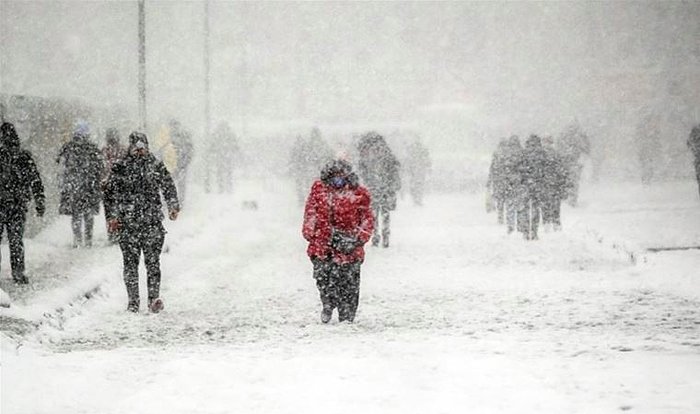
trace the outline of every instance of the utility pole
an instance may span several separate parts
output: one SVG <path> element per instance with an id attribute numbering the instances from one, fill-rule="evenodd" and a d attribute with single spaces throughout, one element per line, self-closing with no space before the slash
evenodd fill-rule
<path id="1" fill-rule="evenodd" d="M 147 126 L 146 90 L 146 47 L 145 43 L 146 37 L 145 28 L 146 30 L 145 11 L 145 0 L 139 0 L 138 3 L 139 14 L 138 27 L 138 42 L 139 66 L 138 81 L 139 103 L 139 125 L 142 132 L 146 132 Z"/>
<path id="2" fill-rule="evenodd" d="M 211 97 L 210 84 L 210 29 L 209 0 L 205 0 L 204 5 L 204 63 L 205 75 L 204 84 L 205 100 L 204 105 L 205 127 L 205 139 L 209 141 L 211 133 L 211 118 L 210 101 Z"/>

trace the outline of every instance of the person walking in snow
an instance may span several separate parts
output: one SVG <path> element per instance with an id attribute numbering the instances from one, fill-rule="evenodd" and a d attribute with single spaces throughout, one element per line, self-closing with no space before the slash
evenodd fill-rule
<path id="1" fill-rule="evenodd" d="M 504 158 L 506 154 L 507 142 L 505 138 L 500 141 L 496 150 L 493 154 L 486 185 L 488 193 L 487 195 L 492 203 L 497 213 L 497 220 L 498 224 L 504 224 L 505 203 L 507 198 L 506 189 L 504 165 Z"/>
<path id="2" fill-rule="evenodd" d="M 547 166 L 547 162 L 546 155 L 539 136 L 532 135 L 526 140 L 520 167 L 520 174 L 525 196 L 518 212 L 518 229 L 523 235 L 526 240 L 534 240 L 538 239 L 538 228 L 545 191 L 545 173 Z"/>
<path id="3" fill-rule="evenodd" d="M 383 137 L 375 132 L 370 132 L 363 136 L 358 144 L 359 160 L 359 174 L 372 195 L 372 207 L 375 225 L 372 240 L 372 246 L 378 246 L 381 240 L 383 248 L 389 247 L 390 227 L 390 212 L 396 209 L 397 201 L 397 193 L 401 188 L 401 178 L 399 174 L 400 165 Z M 381 219 L 381 238 L 379 227 Z"/>
<path id="4" fill-rule="evenodd" d="M 419 136 L 415 136 L 412 142 L 410 142 L 407 149 L 406 166 L 406 173 L 409 184 L 409 192 L 416 206 L 423 206 L 423 199 L 425 191 L 427 177 L 431 167 L 431 162 L 429 152 L 426 146 L 424 145 Z"/>
<path id="5" fill-rule="evenodd" d="M 180 201 L 184 203 L 186 194 L 187 184 L 187 178 L 190 164 L 194 156 L 194 148 L 191 133 L 183 127 L 179 121 L 172 119 L 169 124 L 170 130 L 170 139 L 173 147 L 176 153 L 176 161 L 174 170 L 172 173 L 173 178 L 176 185 Z"/>
<path id="6" fill-rule="evenodd" d="M 234 167 L 238 162 L 240 158 L 240 151 L 237 138 L 230 126 L 225 122 L 221 122 L 213 133 L 208 146 L 206 156 L 207 157 L 205 179 L 205 192 L 210 192 L 214 186 L 213 182 L 216 182 L 219 193 L 231 193 L 233 184 L 233 175 Z"/>
<path id="7" fill-rule="evenodd" d="M 369 241 L 373 231 L 374 221 L 371 209 L 371 197 L 369 191 L 359 184 L 357 177 L 349 163 L 341 160 L 336 160 L 327 164 L 321 171 L 320 178 L 313 183 L 306 201 L 302 231 L 303 236 L 308 242 L 307 253 L 313 263 L 313 275 L 319 292 L 322 305 L 321 319 L 322 323 L 327 323 L 332 319 L 333 310 L 338 308 L 338 321 L 353 322 L 358 308 L 360 285 L 360 270 L 365 254 L 363 246 Z"/>
<path id="8" fill-rule="evenodd" d="M 568 188 L 568 193 L 566 198 L 571 206 L 577 206 L 578 202 L 579 187 L 582 174 L 583 166 L 580 158 L 584 155 L 589 155 L 591 151 L 591 145 L 588 137 L 577 122 L 569 125 L 556 142 L 556 150 L 561 155 L 567 170 L 567 175 L 571 184 Z"/>
<path id="9" fill-rule="evenodd" d="M 101 191 L 100 184 L 103 172 L 103 164 L 100 152 L 96 145 L 89 141 L 89 128 L 87 123 L 79 122 L 74 133 L 73 138 L 62 147 L 57 158 L 56 163 L 63 161 L 63 175 L 60 184 L 61 193 L 60 198 L 59 213 L 71 216 L 73 235 L 73 247 L 77 248 L 82 246 L 91 247 L 93 233 L 94 215 L 98 214 L 101 197 Z"/>
<path id="10" fill-rule="evenodd" d="M 23 244 L 24 229 L 28 202 L 33 198 L 37 216 L 42 217 L 45 211 L 45 200 L 43 184 L 31 153 L 20 147 L 20 140 L 13 124 L 4 122 L 0 127 L 0 238 L 6 229 L 9 242 L 11 270 L 13 281 L 18 284 L 28 284 L 28 279 L 25 273 L 24 242 Z"/>
<path id="11" fill-rule="evenodd" d="M 109 179 L 105 187 L 105 200 L 114 207 L 110 213 L 109 225 L 112 230 L 119 232 L 119 244 L 123 255 L 124 277 L 128 298 L 127 311 L 139 312 L 140 303 L 138 267 L 142 251 L 147 272 L 148 306 L 150 311 L 156 313 L 162 310 L 164 306 L 160 294 L 161 273 L 160 266 L 160 257 L 166 232 L 162 223 L 164 217 L 161 202 L 161 193 L 167 205 L 170 220 L 176 220 L 180 209 L 176 187 L 170 174 L 162 162 L 156 159 L 149 151 L 147 135 L 134 131 L 129 137 L 129 145 L 126 156 L 114 165 Z"/>
<path id="12" fill-rule="evenodd" d="M 504 202 L 504 212 L 506 217 L 507 231 L 510 234 L 515 230 L 518 212 L 524 203 L 525 193 L 520 171 L 523 155 L 523 150 L 518 136 L 512 135 L 507 141 L 500 159 L 500 177 Z"/>
<path id="13" fill-rule="evenodd" d="M 105 167 L 103 171 L 102 184 L 103 187 L 109 179 L 112 167 L 126 155 L 126 150 L 121 144 L 118 130 L 115 128 L 111 128 L 106 131 L 106 143 L 102 150 L 102 155 L 105 162 Z M 106 222 L 112 214 L 113 207 L 103 200 Z M 110 243 L 117 243 L 117 233 L 109 229 L 108 225 L 108 239 Z"/>
<path id="14" fill-rule="evenodd" d="M 541 208 L 542 212 L 542 223 L 546 230 L 551 227 L 555 231 L 561 230 L 561 202 L 567 195 L 569 183 L 566 168 L 563 160 L 554 147 L 554 142 L 552 136 L 547 136 L 542 139 L 542 145 L 545 155 L 544 183 L 543 184 L 544 188 Z"/>
<path id="15" fill-rule="evenodd" d="M 694 160 L 694 165 L 697 183 L 700 191 L 700 124 L 693 127 L 687 141 L 687 144 L 693 156 Z"/>

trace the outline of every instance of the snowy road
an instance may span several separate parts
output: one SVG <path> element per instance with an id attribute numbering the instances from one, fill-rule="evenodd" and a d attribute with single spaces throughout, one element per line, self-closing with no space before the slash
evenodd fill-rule
<path id="1" fill-rule="evenodd" d="M 9 283 L 7 270 L 3 268 L 2 285 L 14 299 L 13 307 L 0 314 L 4 321 L 20 316 L 31 323 L 8 334 L 23 345 L 18 347 L 6 337 L 3 344 L 1 412 L 6 413 L 111 413 L 134 412 L 200 413 L 251 412 L 446 412 L 700 412 L 700 302 L 699 251 L 647 254 L 644 249 L 656 243 L 689 243 L 700 239 L 700 210 L 693 187 L 687 183 L 655 189 L 652 195 L 631 187 L 587 189 L 581 209 L 565 211 L 565 230 L 532 244 L 508 235 L 483 212 L 483 201 L 476 195 L 434 195 L 421 210 L 404 201 L 394 217 L 391 249 L 370 248 L 363 268 L 361 302 L 355 325 L 319 323 L 319 305 L 300 233 L 301 212 L 282 181 L 251 182 L 233 196 L 201 196 L 183 212 L 181 221 L 169 224 L 168 253 L 162 256 L 166 310 L 160 315 L 126 314 L 119 250 L 110 246 L 87 251 L 68 251 L 68 224 L 56 225 L 28 245 L 36 276 L 33 290 L 17 291 Z M 243 210 L 243 200 L 257 199 L 259 210 Z M 80 291 L 101 286 L 89 300 L 80 299 Z"/>

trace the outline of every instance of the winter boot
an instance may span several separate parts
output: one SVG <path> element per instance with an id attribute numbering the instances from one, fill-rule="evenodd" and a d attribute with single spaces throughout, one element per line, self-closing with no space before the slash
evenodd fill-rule
<path id="1" fill-rule="evenodd" d="M 138 302 L 129 302 L 127 308 L 127 310 L 128 312 L 137 313 L 139 312 L 139 306 Z"/>
<path id="2" fill-rule="evenodd" d="M 321 314 L 321 322 L 325 324 L 326 324 L 331 320 L 333 312 L 333 308 L 329 306 L 324 305 Z"/>
<path id="3" fill-rule="evenodd" d="M 151 300 L 149 306 L 149 310 L 153 313 L 158 313 L 164 309 L 164 305 L 162 299 L 158 298 Z"/>
<path id="4" fill-rule="evenodd" d="M 28 278 L 23 274 L 19 274 L 21 275 L 14 275 L 13 278 L 14 282 L 19 285 L 25 284 L 23 285 L 25 285 L 29 283 L 28 280 Z"/>

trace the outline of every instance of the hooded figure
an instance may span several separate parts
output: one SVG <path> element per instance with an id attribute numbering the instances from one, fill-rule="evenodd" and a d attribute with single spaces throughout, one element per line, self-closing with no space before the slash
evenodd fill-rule
<path id="1" fill-rule="evenodd" d="M 27 284 L 28 280 L 24 272 L 25 268 L 23 236 L 28 202 L 34 197 L 36 213 L 39 217 L 43 216 L 45 209 L 45 199 L 43 185 L 38 171 L 31 154 L 20 147 L 20 139 L 12 123 L 3 123 L 0 127 L 0 239 L 6 230 L 9 241 L 11 270 L 14 283 Z"/>
<path id="2" fill-rule="evenodd" d="M 62 147 L 56 160 L 57 164 L 62 161 L 64 166 L 62 179 L 60 183 L 60 197 L 59 214 L 70 215 L 72 219 L 73 241 L 73 247 L 91 246 L 94 220 L 93 216 L 99 212 L 99 206 L 101 199 L 101 189 L 100 184 L 103 172 L 103 163 L 100 152 L 96 145 L 89 141 L 89 129 L 86 123 L 81 122 L 77 125 L 72 139 Z"/>
<path id="3" fill-rule="evenodd" d="M 700 191 L 700 123 L 694 127 L 692 129 L 688 139 L 687 144 L 694 158 L 694 166 L 696 174 L 696 178 Z"/>
<path id="4" fill-rule="evenodd" d="M 370 191 L 359 185 L 357 176 L 353 173 L 350 164 L 340 159 L 329 163 L 322 169 L 319 180 L 314 182 L 306 201 L 302 231 L 303 237 L 309 242 L 307 253 L 313 264 L 313 272 L 323 307 L 320 320 L 324 323 L 330 322 L 334 308 L 338 308 L 338 320 L 353 322 L 358 308 L 360 280 L 360 266 L 364 259 L 364 244 L 371 238 L 374 223 L 370 203 Z"/>
<path id="5" fill-rule="evenodd" d="M 381 216 L 382 227 L 381 232 L 382 247 L 389 247 L 390 227 L 390 211 L 396 210 L 397 198 L 397 193 L 401 188 L 401 178 L 399 174 L 400 164 L 382 136 L 373 131 L 362 137 L 358 145 L 359 159 L 359 172 L 363 182 L 368 188 L 372 196 L 372 209 L 374 213 L 374 220 L 376 224 L 372 241 L 372 246 L 378 246 L 380 241 L 379 221 Z"/>
<path id="6" fill-rule="evenodd" d="M 524 199 L 518 214 L 518 229 L 523 233 L 525 240 L 536 240 L 538 237 L 537 231 L 541 213 L 541 207 L 543 202 L 546 189 L 545 184 L 545 172 L 547 168 L 547 158 L 539 136 L 535 135 L 531 135 L 526 141 L 520 166 L 520 176 L 523 188 Z"/>
<path id="7" fill-rule="evenodd" d="M 127 311 L 138 312 L 140 305 L 138 266 L 142 252 L 147 272 L 148 300 L 149 309 L 155 313 L 163 309 L 163 303 L 160 297 L 160 255 L 164 243 L 165 231 L 162 222 L 164 218 L 161 201 L 161 195 L 165 199 L 171 220 L 176 220 L 180 209 L 176 188 L 172 178 L 162 162 L 156 159 L 149 151 L 148 140 L 145 134 L 134 132 L 129 136 L 129 144 L 127 155 L 113 166 L 110 177 L 105 186 L 105 202 L 112 206 L 108 220 L 109 229 L 118 233 L 119 244 L 123 255 L 124 277 L 128 298 Z"/>

